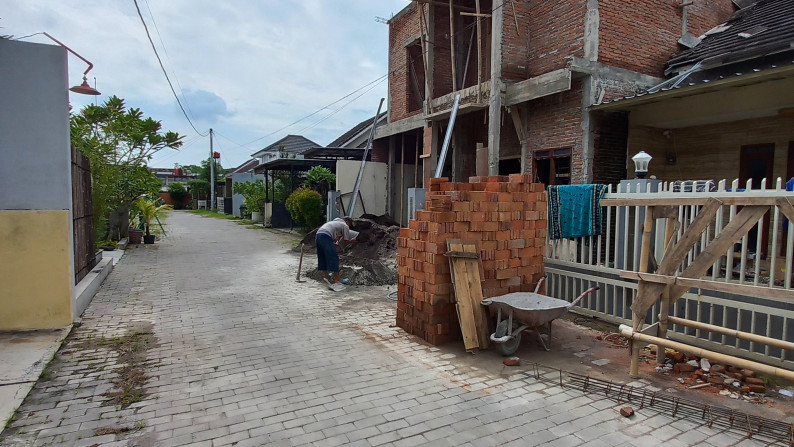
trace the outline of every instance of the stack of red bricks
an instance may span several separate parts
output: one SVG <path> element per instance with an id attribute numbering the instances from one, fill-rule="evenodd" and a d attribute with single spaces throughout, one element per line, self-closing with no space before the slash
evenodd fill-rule
<path id="1" fill-rule="evenodd" d="M 514 174 L 509 176 L 471 177 L 468 183 L 450 183 L 447 178 L 431 179 L 426 198 L 426 209 L 416 213 L 416 219 L 409 222 L 408 228 L 402 228 L 398 240 L 398 302 L 396 324 L 407 332 L 421 337 L 432 344 L 437 345 L 462 338 L 455 308 L 454 291 L 447 252 L 447 239 L 478 240 L 483 268 L 482 289 L 485 298 L 521 291 L 532 291 L 544 272 L 543 261 L 548 223 L 547 218 L 547 198 L 543 184 L 533 184 L 529 175 Z"/>

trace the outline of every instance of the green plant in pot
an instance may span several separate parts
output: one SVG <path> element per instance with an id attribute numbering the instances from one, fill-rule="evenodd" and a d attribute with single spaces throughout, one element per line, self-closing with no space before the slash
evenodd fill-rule
<path id="1" fill-rule="evenodd" d="M 233 193 L 242 195 L 244 199 L 244 204 L 248 212 L 252 212 L 252 219 L 256 221 L 259 219 L 253 219 L 253 213 L 257 213 L 261 216 L 264 210 L 264 206 L 267 196 L 267 187 L 263 179 L 258 179 L 253 182 L 247 182 L 235 183 L 233 187 Z"/>
<path id="2" fill-rule="evenodd" d="M 140 197 L 134 203 L 134 205 L 139 212 L 140 219 L 143 221 L 145 233 L 144 238 L 144 243 L 149 244 L 153 244 L 155 241 L 155 235 L 150 233 L 150 226 L 152 221 L 164 216 L 165 211 L 173 209 L 172 205 L 161 204 L 161 199 L 152 199 L 144 197 Z"/>

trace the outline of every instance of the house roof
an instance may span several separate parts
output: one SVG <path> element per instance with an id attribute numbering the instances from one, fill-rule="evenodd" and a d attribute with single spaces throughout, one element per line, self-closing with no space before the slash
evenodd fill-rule
<path id="1" fill-rule="evenodd" d="M 256 159 L 250 159 L 239 166 L 232 171 L 228 173 L 225 177 L 230 177 L 236 173 L 245 173 L 250 171 L 254 169 L 260 162 Z"/>
<path id="2" fill-rule="evenodd" d="M 704 34 L 700 43 L 695 46 L 676 55 L 667 62 L 666 74 L 678 72 L 700 62 L 704 69 L 742 61 L 789 50 L 794 40 L 794 3 L 790 0 L 761 0 L 754 4 L 739 10 L 727 21 Z"/>
<path id="3" fill-rule="evenodd" d="M 312 147 L 320 146 L 318 144 L 300 135 L 287 135 L 287 136 L 258 151 L 251 155 L 254 158 L 261 156 L 264 152 L 275 151 L 279 151 L 281 145 L 287 153 L 294 154 L 299 154 Z"/>
<path id="4" fill-rule="evenodd" d="M 350 142 L 355 139 L 364 132 L 370 130 L 374 117 L 374 116 L 361 122 L 327 145 L 330 148 L 340 148 L 349 147 Z M 378 123 L 382 121 L 386 118 L 387 112 L 382 112 L 377 121 Z M 356 147 L 364 147 L 366 143 L 360 144 Z"/>

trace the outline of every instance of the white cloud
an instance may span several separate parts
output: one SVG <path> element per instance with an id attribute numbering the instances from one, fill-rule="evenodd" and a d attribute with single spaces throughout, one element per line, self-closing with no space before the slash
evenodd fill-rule
<path id="1" fill-rule="evenodd" d="M 137 0 L 176 91 L 185 95 L 186 105 L 198 129 L 204 133 L 211 125 L 220 136 L 215 143 L 227 168 L 244 162 L 250 153 L 290 133 L 296 133 L 327 116 L 344 103 L 244 148 L 228 140 L 244 144 L 270 133 L 326 105 L 387 73 L 388 27 L 374 21 L 375 16 L 390 17 L 408 4 L 406 0 L 302 0 L 298 1 L 254 0 L 227 2 L 203 0 Z M 185 147 L 178 153 L 158 154 L 152 163 L 196 164 L 209 153 L 207 138 L 198 138 L 179 110 L 152 51 L 132 0 L 113 2 L 94 0 L 5 0 L 0 7 L 0 34 L 13 34 L 16 38 L 45 30 L 96 65 L 87 77 L 102 93 L 99 102 L 111 95 L 124 98 L 129 106 L 140 108 L 146 114 L 163 122 L 164 128 L 187 136 Z M 379 97 L 386 97 L 386 81 L 326 120 L 304 131 L 303 135 L 323 145 L 375 112 Z M 78 84 L 86 67 L 78 58 L 69 57 L 70 85 Z M 95 99 L 73 94 L 71 100 L 76 109 Z M 49 43 L 44 36 L 35 36 L 24 40 Z"/>

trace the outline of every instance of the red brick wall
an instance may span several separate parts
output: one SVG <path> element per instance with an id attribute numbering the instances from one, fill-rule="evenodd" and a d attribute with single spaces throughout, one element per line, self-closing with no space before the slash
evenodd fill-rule
<path id="1" fill-rule="evenodd" d="M 433 60 L 434 62 L 433 93 L 434 97 L 439 97 L 452 92 L 451 47 L 449 37 L 450 33 L 449 18 L 449 8 L 445 6 L 436 6 L 433 8 L 434 28 L 434 33 L 432 37 L 434 56 Z"/>
<path id="2" fill-rule="evenodd" d="M 392 20 L 389 26 L 389 82 L 390 102 L 388 106 L 390 113 L 390 122 L 395 122 L 413 115 L 421 113 L 421 109 L 410 112 L 407 102 L 410 89 L 407 53 L 404 43 L 414 36 L 419 34 L 419 27 L 418 10 L 413 2 Z M 420 90 L 424 95 L 424 87 L 420 84 Z"/>
<path id="3" fill-rule="evenodd" d="M 515 2 L 517 9 L 520 3 L 529 12 L 531 19 L 528 30 L 521 29 L 522 36 L 527 32 L 529 42 L 528 77 L 533 77 L 556 69 L 563 68 L 566 64 L 565 57 L 570 56 L 583 57 L 584 24 L 586 13 L 586 0 L 545 1 L 541 0 L 528 0 L 521 2 Z M 506 29 L 511 27 L 509 21 L 512 17 L 512 5 L 506 1 L 504 11 Z M 633 3 L 623 1 L 627 8 Z M 511 28 L 516 29 L 514 23 Z"/>
<path id="4" fill-rule="evenodd" d="M 373 140 L 372 147 L 371 158 L 371 162 L 388 163 L 389 153 L 389 138 L 384 138 L 377 140 Z M 392 138 L 398 138 L 397 136 Z"/>
<path id="5" fill-rule="evenodd" d="M 478 240 L 484 275 L 481 284 L 485 298 L 521 291 L 533 291 L 536 283 L 544 274 L 543 258 L 547 229 L 547 200 L 543 185 L 529 183 L 530 176 L 516 174 L 508 177 L 473 177 L 469 183 L 450 183 L 445 179 L 432 179 L 428 193 L 426 211 L 417 211 L 417 220 L 410 220 L 408 228 L 401 229 L 398 241 L 398 298 L 396 322 L 399 327 L 436 345 L 461 338 L 448 259 L 443 254 L 447 252 L 446 239 Z"/>
<path id="6" fill-rule="evenodd" d="M 571 183 L 582 183 L 583 179 L 582 150 L 582 83 L 574 80 L 571 90 L 532 101 L 529 106 L 528 131 L 528 173 L 532 173 L 532 151 L 565 148 L 571 148 L 572 152 L 571 167 Z"/>
<path id="7" fill-rule="evenodd" d="M 532 2 L 523 1 L 505 2 L 505 9 L 503 13 L 502 57 L 502 71 L 503 79 L 507 81 L 519 81 L 527 79 L 530 71 L 528 62 L 530 39 L 530 30 L 532 26 L 532 19 L 535 13 L 532 8 Z"/>
<path id="8" fill-rule="evenodd" d="M 681 38 L 682 22 L 682 11 L 679 0 L 645 0 L 628 2 L 624 0 L 600 0 L 599 5 L 600 26 L 599 31 L 599 62 L 609 65 L 655 76 L 663 76 L 664 64 L 671 57 L 681 51 L 682 47 L 676 42 Z M 733 10 L 732 2 L 728 0 L 695 0 L 688 10 L 689 33 L 696 37 L 729 18 Z"/>

